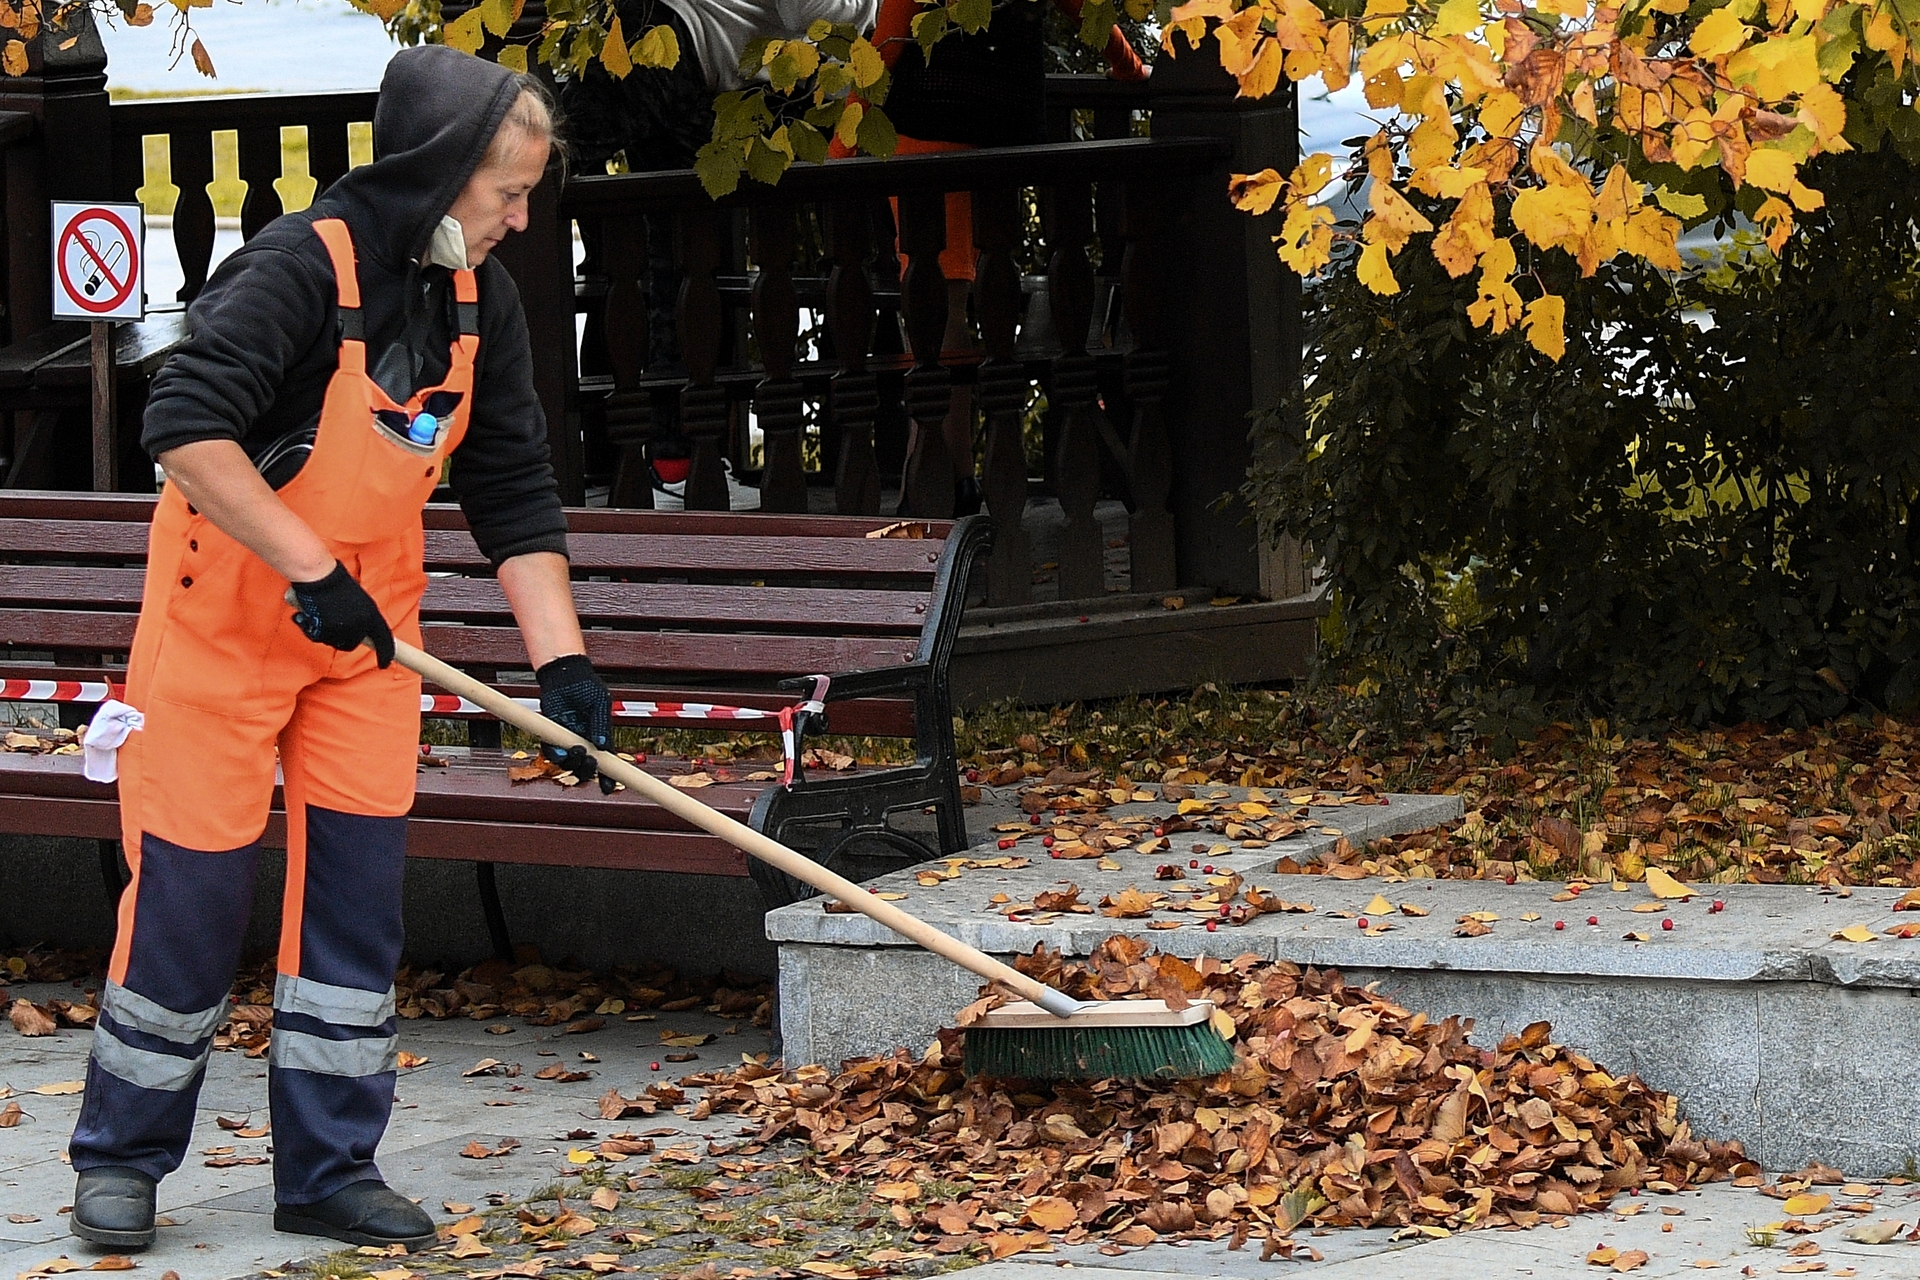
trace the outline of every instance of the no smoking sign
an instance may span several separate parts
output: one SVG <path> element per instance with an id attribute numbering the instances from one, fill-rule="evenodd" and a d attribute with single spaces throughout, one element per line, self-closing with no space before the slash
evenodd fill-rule
<path id="1" fill-rule="evenodd" d="M 53 314 L 57 318 L 92 320 L 142 319 L 144 315 L 144 212 L 139 204 L 100 204 L 53 202 L 54 269 L 53 274 Z"/>

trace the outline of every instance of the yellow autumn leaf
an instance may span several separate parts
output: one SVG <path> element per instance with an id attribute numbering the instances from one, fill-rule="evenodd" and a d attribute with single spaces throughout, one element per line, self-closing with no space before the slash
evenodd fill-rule
<path id="1" fill-rule="evenodd" d="M 1833 152 L 1850 150 L 1852 146 L 1841 136 L 1847 120 L 1846 105 L 1840 94 L 1828 84 L 1822 83 L 1813 86 L 1802 94 L 1799 101 L 1797 119 L 1814 131 L 1820 150 Z"/>
<path id="2" fill-rule="evenodd" d="M 1810 33 L 1797 37 L 1771 37 L 1742 50 L 1728 61 L 1727 74 L 1735 83 L 1750 84 L 1763 102 L 1780 102 L 1805 92 L 1821 82 L 1815 35 Z"/>
<path id="3" fill-rule="evenodd" d="M 637 65 L 652 68 L 670 69 L 678 65 L 680 53 L 677 37 L 673 29 L 665 24 L 653 27 L 630 49 L 630 53 Z"/>
<path id="4" fill-rule="evenodd" d="M 1276 239 L 1278 256 L 1290 269 L 1303 276 L 1312 274 L 1331 259 L 1332 227 L 1336 219 L 1334 213 L 1325 206 L 1299 202 L 1289 208 L 1281 233 Z"/>
<path id="5" fill-rule="evenodd" d="M 1741 20 L 1733 4 L 1714 10 L 1698 23 L 1689 41 L 1689 46 L 1696 55 L 1705 58 L 1716 58 L 1732 53 L 1744 44 L 1750 32 Z"/>
<path id="6" fill-rule="evenodd" d="M 864 114 L 863 104 L 857 101 L 847 102 L 835 128 L 835 137 L 844 147 L 851 148 L 856 146 L 858 128 Z"/>
<path id="7" fill-rule="evenodd" d="M 876 47 L 863 36 L 855 40 L 851 48 L 849 59 L 853 72 L 855 87 L 863 89 L 868 88 L 877 82 L 885 72 L 885 63 Z"/>
<path id="8" fill-rule="evenodd" d="M 526 45 L 503 45 L 495 56 L 498 64 L 514 72 L 524 74 L 528 69 L 528 50 Z"/>
<path id="9" fill-rule="evenodd" d="M 633 65 L 624 37 L 620 18 L 616 15 L 613 19 L 601 52 L 601 62 L 615 79 L 623 79 L 631 72 Z"/>
<path id="10" fill-rule="evenodd" d="M 1832 1204 L 1832 1196 L 1823 1193 L 1803 1192 L 1787 1199 L 1781 1206 L 1782 1211 L 1792 1217 L 1803 1217 L 1824 1212 Z"/>
<path id="11" fill-rule="evenodd" d="M 1364 914 L 1373 916 L 1390 914 L 1394 909 L 1393 904 L 1382 895 L 1376 894 L 1366 905 L 1362 910 Z"/>
<path id="12" fill-rule="evenodd" d="M 1645 873 L 1645 884 L 1656 899 L 1682 899 L 1693 896 L 1693 892 L 1667 872 L 1656 866 L 1647 866 Z"/>
<path id="13" fill-rule="evenodd" d="M 1255 174 L 1233 174 L 1230 179 L 1229 196 L 1235 207 L 1255 216 L 1267 213 L 1288 185 L 1275 169 L 1267 168 Z"/>
<path id="14" fill-rule="evenodd" d="M 1363 226 L 1361 235 L 1370 243 L 1383 243 L 1395 252 L 1399 251 L 1413 234 L 1433 230 L 1433 224 L 1388 183 L 1374 182 L 1371 188 L 1371 215 Z"/>
<path id="15" fill-rule="evenodd" d="M 1707 205 L 1705 198 L 1697 194 L 1673 192 L 1664 186 L 1659 186 L 1653 193 L 1654 200 L 1661 208 L 1684 219 L 1698 217 L 1705 213 Z"/>
<path id="16" fill-rule="evenodd" d="M 1789 192 L 1796 181 L 1797 164 L 1792 156 L 1784 151 L 1771 148 L 1757 148 L 1747 157 L 1746 182 L 1765 190 L 1782 193 Z"/>
<path id="17" fill-rule="evenodd" d="M 1391 269 L 1387 246 L 1380 242 L 1366 244 L 1357 265 L 1357 279 L 1374 293 L 1383 296 L 1391 296 L 1400 292 L 1400 287 Z"/>
<path id="18" fill-rule="evenodd" d="M 1524 320 L 1525 335 L 1530 345 L 1556 362 L 1564 355 L 1566 346 L 1564 330 L 1565 302 L 1559 295 L 1546 294 L 1527 305 Z"/>
<path id="19" fill-rule="evenodd" d="M 1481 16 L 1477 0 L 1444 0 L 1437 11 L 1433 25 L 1427 29 L 1426 34 L 1435 39 L 1472 33 L 1481 26 Z"/>
<path id="20" fill-rule="evenodd" d="M 1233 1040 L 1236 1034 L 1236 1028 L 1232 1018 L 1225 1010 L 1215 1008 L 1209 1021 L 1214 1030 L 1225 1040 L 1229 1041 Z"/>
<path id="21" fill-rule="evenodd" d="M 1585 234 L 1591 219 L 1592 192 L 1583 185 L 1579 187 L 1557 185 L 1523 190 L 1513 197 L 1510 214 L 1514 226 L 1531 241 L 1542 248 L 1560 247 L 1574 249 Z"/>
<path id="22" fill-rule="evenodd" d="M 484 39 L 481 10 L 476 6 L 444 25 L 442 39 L 448 46 L 469 54 L 477 54 Z"/>
<path id="23" fill-rule="evenodd" d="M 0 66 L 8 76 L 23 76 L 29 71 L 29 63 L 26 45 L 21 40 L 8 40 L 0 53 Z"/>
<path id="24" fill-rule="evenodd" d="M 1318 194 L 1331 180 L 1332 175 L 1333 155 L 1326 153 L 1314 153 L 1301 161 L 1295 168 L 1289 179 L 1290 188 L 1298 195 L 1310 197 Z"/>
<path id="25" fill-rule="evenodd" d="M 1835 940 L 1843 940 L 1855 943 L 1865 943 L 1875 941 L 1876 936 L 1872 929 L 1865 925 L 1856 924 L 1833 932 L 1830 936 Z M 1818 1208 L 1804 1211 L 1805 1212 L 1819 1212 Z M 1821 1197 L 1823 1202 L 1820 1208 L 1824 1208 L 1825 1197 Z"/>

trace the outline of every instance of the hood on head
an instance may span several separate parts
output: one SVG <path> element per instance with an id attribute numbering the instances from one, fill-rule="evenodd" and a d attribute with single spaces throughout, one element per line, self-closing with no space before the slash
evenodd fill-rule
<path id="1" fill-rule="evenodd" d="M 369 225 L 380 229 L 370 243 L 359 244 L 359 252 L 396 268 L 425 254 L 434 230 L 478 166 L 520 90 L 513 71 L 445 46 L 431 45 L 400 50 L 386 65 L 373 124 L 374 162 L 349 172 L 327 195 L 360 204 L 371 216 L 358 227 L 363 238 Z"/>

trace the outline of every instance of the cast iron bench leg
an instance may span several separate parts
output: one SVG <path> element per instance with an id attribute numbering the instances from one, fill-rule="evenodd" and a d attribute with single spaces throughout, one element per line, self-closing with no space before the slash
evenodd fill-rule
<path id="1" fill-rule="evenodd" d="M 498 893 L 494 865 L 490 862 L 475 863 L 479 893 L 489 935 L 496 955 L 503 960 L 514 960 L 514 949 Z"/>

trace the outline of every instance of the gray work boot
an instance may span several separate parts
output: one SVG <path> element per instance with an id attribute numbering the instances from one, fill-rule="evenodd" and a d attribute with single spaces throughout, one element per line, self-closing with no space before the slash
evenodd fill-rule
<path id="1" fill-rule="evenodd" d="M 356 1245 L 382 1247 L 400 1244 L 415 1252 L 436 1242 L 436 1233 L 431 1218 L 416 1205 L 378 1180 L 365 1180 L 351 1184 L 322 1201 L 303 1205 L 277 1205 L 273 1224 L 277 1231 L 327 1237 Z"/>
<path id="2" fill-rule="evenodd" d="M 70 1222 L 71 1233 L 86 1242 L 124 1250 L 138 1250 L 153 1244 L 157 1234 L 155 1219 L 156 1180 L 139 1171 L 123 1167 L 98 1167 L 79 1172 Z"/>

